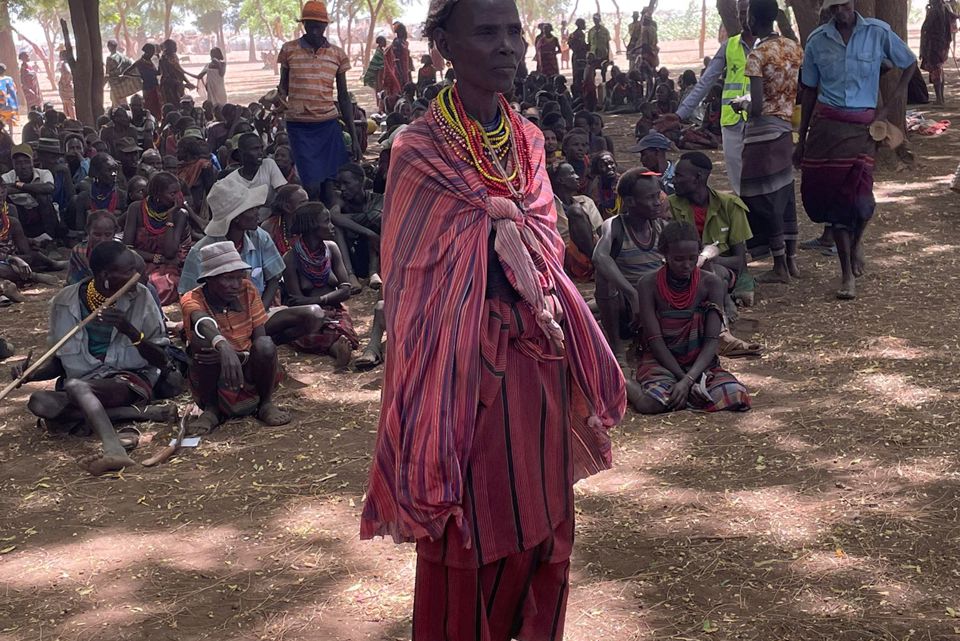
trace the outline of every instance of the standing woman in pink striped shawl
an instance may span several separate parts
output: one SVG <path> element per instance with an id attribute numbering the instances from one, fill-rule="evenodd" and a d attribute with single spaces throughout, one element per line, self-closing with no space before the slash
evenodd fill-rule
<path id="1" fill-rule="evenodd" d="M 574 526 L 573 483 L 612 465 L 608 429 L 623 417 L 625 394 L 622 374 L 586 304 L 563 270 L 563 243 L 556 229 L 556 217 L 540 130 L 513 112 L 503 94 L 510 92 L 526 47 L 515 0 L 433 0 L 424 32 L 456 70 L 457 84 L 442 91 L 426 113 L 397 137 L 392 147 L 381 236 L 382 273 L 388 342 L 380 426 L 361 525 L 361 538 L 390 535 L 398 542 L 416 541 L 418 555 L 413 620 L 414 639 L 504 641 L 512 637 L 532 641 L 562 639 Z"/>

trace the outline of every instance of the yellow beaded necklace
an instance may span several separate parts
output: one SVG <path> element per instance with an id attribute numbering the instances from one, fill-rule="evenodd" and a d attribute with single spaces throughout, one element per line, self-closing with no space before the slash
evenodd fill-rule
<path id="1" fill-rule="evenodd" d="M 86 289 L 86 301 L 88 309 L 92 312 L 102 306 L 106 302 L 107 298 L 97 290 L 93 278 L 88 283 Z"/>

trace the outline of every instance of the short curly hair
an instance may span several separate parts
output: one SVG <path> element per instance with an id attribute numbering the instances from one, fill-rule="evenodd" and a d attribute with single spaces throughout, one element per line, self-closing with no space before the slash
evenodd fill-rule
<path id="1" fill-rule="evenodd" d="M 429 7 L 427 18 L 423 26 L 423 33 L 429 41 L 433 41 L 436 29 L 445 27 L 447 21 L 457 1 L 458 0 L 432 0 Z"/>

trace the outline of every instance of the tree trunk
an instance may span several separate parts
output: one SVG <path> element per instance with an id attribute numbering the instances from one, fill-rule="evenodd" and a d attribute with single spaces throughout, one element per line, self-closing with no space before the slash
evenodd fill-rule
<path id="1" fill-rule="evenodd" d="M 884 104 L 889 107 L 889 121 L 905 132 L 906 92 L 898 95 L 894 92 L 902 74 L 902 70 L 894 69 L 882 76 L 880 84 L 881 94 Z M 907 26 L 909 3 L 898 0 L 881 0 L 876 3 L 875 12 L 875 17 L 888 23 L 891 27 L 905 42 L 908 37 Z"/>
<path id="2" fill-rule="evenodd" d="M 44 58 L 47 72 L 54 90 L 57 90 L 57 85 L 55 72 L 59 59 L 59 54 L 57 45 L 58 27 L 59 17 L 55 14 L 48 20 L 43 20 L 42 25 L 49 55 Z"/>
<path id="3" fill-rule="evenodd" d="M 699 38 L 699 58 L 702 60 L 705 56 L 705 45 L 707 21 L 707 0 L 702 0 L 701 15 L 701 22 Z"/>
<path id="4" fill-rule="evenodd" d="M 741 30 L 740 26 L 736 0 L 717 0 L 717 9 L 722 21 L 723 26 L 727 33 L 728 37 L 739 34 Z"/>
<path id="5" fill-rule="evenodd" d="M 776 20 L 777 27 L 780 34 L 785 37 L 796 41 L 798 38 L 793 28 L 790 16 L 787 12 L 781 9 L 778 12 Z"/>
<path id="6" fill-rule="evenodd" d="M 13 37 L 13 33 L 7 0 L 0 0 L 0 60 L 7 68 L 8 75 L 14 79 L 16 87 L 18 98 L 22 104 L 22 91 L 19 80 L 17 51 Z"/>
<path id="7" fill-rule="evenodd" d="M 621 27 L 622 18 L 621 11 L 618 2 L 615 0 L 610 0 L 614 3 L 615 11 L 614 36 L 616 44 L 616 52 L 618 55 L 622 53 L 622 44 L 621 33 L 622 25 Z"/>
<path id="8" fill-rule="evenodd" d="M 256 46 L 255 37 L 252 26 L 248 26 L 248 62 L 252 63 L 257 62 L 257 51 Z"/>
<path id="9" fill-rule="evenodd" d="M 78 119 L 88 125 L 94 125 L 97 118 L 103 113 L 104 85 L 104 73 L 102 55 L 102 41 L 99 20 L 99 0 L 68 0 L 71 21 L 76 40 L 75 52 L 71 45 L 65 20 L 61 20 L 67 57 L 73 73 L 77 114 Z"/>
<path id="10" fill-rule="evenodd" d="M 789 4 L 796 19 L 801 45 L 805 45 L 806 40 L 809 35 L 819 24 L 819 14 L 818 3 L 814 0 L 794 0 Z"/>
<path id="11" fill-rule="evenodd" d="M 355 13 L 355 10 L 352 6 L 348 14 L 347 25 L 347 35 L 345 44 L 345 48 L 348 58 L 352 60 L 352 51 L 353 37 L 352 30 Z M 342 39 L 340 43 L 343 43 Z"/>
<path id="12" fill-rule="evenodd" d="M 171 18 L 173 6 L 173 0 L 164 0 L 164 29 L 165 39 L 170 39 L 172 34 Z"/>
<path id="13" fill-rule="evenodd" d="M 375 6 L 371 0 L 366 0 L 370 18 L 367 37 L 366 51 L 363 63 L 364 69 L 369 62 L 369 58 L 374 46 L 377 19 L 383 7 L 384 0 L 377 0 Z"/>
<path id="14" fill-rule="evenodd" d="M 339 0 L 336 0 L 332 6 L 330 15 L 336 18 L 336 24 L 337 38 L 339 43 L 341 44 L 345 41 L 342 36 L 341 22 L 343 22 L 339 19 L 340 11 L 340 4 Z"/>
<path id="15" fill-rule="evenodd" d="M 567 19 L 567 25 L 574 25 L 576 14 L 579 4 L 579 0 L 575 0 L 573 6 L 569 15 Z"/>

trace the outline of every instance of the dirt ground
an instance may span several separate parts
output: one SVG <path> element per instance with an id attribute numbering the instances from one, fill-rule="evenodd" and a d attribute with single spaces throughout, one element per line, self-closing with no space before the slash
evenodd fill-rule
<path id="1" fill-rule="evenodd" d="M 938 138 L 911 138 L 919 162 L 914 169 L 882 170 L 877 181 L 878 213 L 868 235 L 869 270 L 855 302 L 836 302 L 835 259 L 805 251 L 800 259 L 807 276 L 790 286 L 766 286 L 747 317 L 758 321 L 767 353 L 763 360 L 727 362 L 753 392 L 754 410 L 742 415 L 677 414 L 647 419 L 631 413 L 613 433 L 616 467 L 577 486 L 577 535 L 566 637 L 569 641 L 746 640 L 960 640 L 960 476 L 956 443 L 960 438 L 960 386 L 956 372 L 959 238 L 957 196 L 946 189 L 958 158 L 959 133 L 953 128 Z M 24 407 L 31 385 L 14 393 L 0 409 L 0 641 L 77 640 L 347 641 L 409 639 L 414 559 L 412 547 L 358 540 L 358 521 L 377 423 L 380 373 L 335 373 L 329 361 L 283 350 L 281 358 L 290 376 L 279 395 L 296 417 L 285 429 L 266 429 L 252 421 L 234 421 L 161 468 L 134 468 L 117 477 L 93 479 L 80 472 L 75 459 L 96 449 L 92 441 L 40 433 Z M 43 349 L 50 289 L 33 289 L 27 303 L 0 310 L 0 332 L 15 342 L 20 358 L 29 347 Z M 373 298 L 369 291 L 351 302 L 361 334 L 368 329 Z M 155 441 L 133 453 L 141 461 L 171 437 L 175 426 L 152 424 Z M 630 121 L 610 119 L 611 132 L 629 135 Z M 804 238 L 818 232 L 801 214 Z M 936 117 L 960 119 L 954 105 Z"/>

